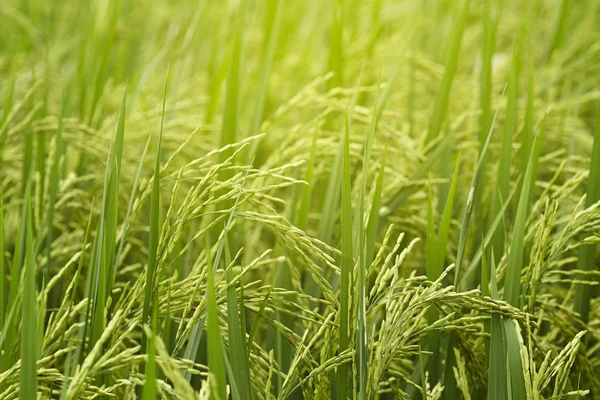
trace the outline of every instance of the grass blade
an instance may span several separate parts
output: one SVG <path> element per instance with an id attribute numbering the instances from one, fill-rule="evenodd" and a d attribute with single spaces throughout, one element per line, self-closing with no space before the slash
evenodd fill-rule
<path id="1" fill-rule="evenodd" d="M 443 270 L 447 245 L 449 236 L 455 197 L 458 182 L 460 166 L 460 154 L 458 155 L 447 199 L 446 200 L 442 216 L 439 227 L 437 241 L 437 247 L 436 264 L 433 273 L 433 280 L 437 279 L 441 274 Z"/>
<path id="2" fill-rule="evenodd" d="M 528 206 L 529 208 L 530 190 L 535 181 L 535 177 L 533 174 L 533 168 L 539 149 L 542 132 L 536 136 L 534 144 L 531 150 L 529 162 L 523 182 L 522 188 L 514 224 L 505 280 L 504 295 L 504 300 L 515 307 L 520 308 L 520 281 L 524 250 L 524 241 Z"/>
<path id="3" fill-rule="evenodd" d="M 492 120 L 492 110 L 491 106 L 492 94 L 492 63 L 496 38 L 496 23 L 492 16 L 491 0 L 485 0 L 485 6 L 484 27 L 483 40 L 482 67 L 480 77 L 480 105 L 481 113 L 479 123 L 479 134 L 480 152 L 485 142 L 486 136 L 489 131 Z"/>
<path id="4" fill-rule="evenodd" d="M 374 194 L 366 230 L 366 265 L 370 266 L 373 261 L 375 253 L 375 244 L 379 222 L 379 213 L 381 206 L 381 202 L 387 157 L 387 147 L 386 147 L 382 156 Z"/>
<path id="5" fill-rule="evenodd" d="M 330 240 L 333 233 L 333 229 L 336 216 L 336 210 L 338 209 L 340 193 L 340 185 L 339 183 L 342 178 L 344 150 L 344 130 L 341 130 L 340 139 L 338 149 L 333 165 L 333 169 L 329 178 L 328 186 L 323 204 L 321 214 L 322 216 L 319 222 L 317 237 L 321 240 L 326 242 Z"/>
<path id="6" fill-rule="evenodd" d="M 164 344 L 165 342 L 167 353 L 171 354 L 173 346 L 171 338 L 172 313 L 171 310 L 172 305 L 171 300 L 172 300 L 171 289 L 172 289 L 171 285 L 171 281 L 169 281 L 167 290 L 168 294 L 167 301 L 167 307 L 165 315 L 165 319 L 161 335 L 164 339 Z"/>
<path id="7" fill-rule="evenodd" d="M 317 140 L 319 132 L 319 128 L 316 126 L 313 135 L 311 148 L 306 172 L 305 181 L 309 184 L 301 189 L 302 194 L 300 200 L 300 209 L 298 213 L 297 221 L 296 225 L 299 229 L 306 230 L 308 223 L 308 215 L 311 204 L 311 192 L 315 185 L 313 177 L 316 154 Z"/>
<path id="8" fill-rule="evenodd" d="M 211 258 L 211 247 L 208 242 L 208 236 L 206 240 L 207 258 L 207 288 L 208 310 L 207 326 L 208 334 L 207 343 L 208 351 L 209 384 L 215 400 L 223 400 L 227 399 L 225 369 L 223 359 L 223 353 L 219 323 L 219 317 L 217 305 L 217 296 L 215 288 L 213 265 Z"/>
<path id="9" fill-rule="evenodd" d="M 22 175 L 21 182 L 25 183 L 21 186 L 21 193 L 23 196 L 27 189 L 24 184 L 29 181 L 33 179 L 31 168 L 33 164 L 33 135 L 30 131 L 25 134 L 24 150 L 23 157 L 24 155 L 22 170 Z"/>
<path id="10" fill-rule="evenodd" d="M 269 81 L 278 40 L 283 16 L 284 0 L 276 0 L 275 9 L 271 11 L 267 5 L 268 13 L 273 13 L 272 19 L 268 17 L 265 26 L 265 41 L 266 45 L 260 63 L 260 74 L 259 87 L 253 98 L 256 103 L 256 107 L 248 136 L 253 136 L 259 133 L 260 127 L 265 115 L 265 107 L 268 91 Z M 255 146 L 248 154 L 247 161 L 251 161 L 257 151 Z"/>
<path id="11" fill-rule="evenodd" d="M 366 238 L 364 223 L 364 200 L 366 196 L 369 177 L 370 163 L 373 144 L 379 121 L 397 74 L 398 68 L 393 73 L 386 87 L 378 98 L 373 115 L 369 131 L 365 138 L 364 145 L 362 177 L 363 178 L 354 221 L 356 231 L 354 237 L 358 239 L 358 248 L 359 260 L 359 266 L 356 293 L 358 300 L 358 308 L 356 348 L 358 367 L 358 399 L 366 400 L 368 364 L 367 344 L 366 295 L 367 290 L 366 272 L 370 262 L 366 255 L 374 253 L 375 237 L 372 232 L 370 237 Z M 378 208 L 373 220 L 378 216 Z M 378 194 L 381 195 L 381 189 Z"/>
<path id="12" fill-rule="evenodd" d="M 433 210 L 431 194 L 429 192 L 428 211 L 428 225 L 427 248 L 426 266 L 428 279 L 434 281 L 438 279 L 442 273 L 444 264 L 449 233 L 460 165 L 460 155 L 456 162 L 453 175 L 440 224 L 437 236 L 435 234 L 435 229 L 433 219 Z M 430 382 L 433 386 L 439 381 L 440 373 L 442 370 L 442 358 L 440 352 L 440 335 L 438 331 L 432 331 L 429 335 L 427 341 L 427 350 L 433 353 L 432 356 L 425 357 L 429 374 Z M 440 316 L 434 305 L 428 311 L 428 319 L 430 323 L 436 322 Z"/>
<path id="13" fill-rule="evenodd" d="M 426 254 L 426 274 L 429 279 L 433 281 L 437 278 L 436 273 L 437 265 L 437 237 L 435 233 L 434 215 L 433 206 L 433 198 L 431 184 L 428 185 L 427 208 L 427 231 Z"/>
<path id="14" fill-rule="evenodd" d="M 29 174 L 23 182 L 22 203 L 19 231 L 15 239 L 15 244 L 10 274 L 11 278 L 9 290 L 8 310 L 16 309 L 19 301 L 19 285 L 21 273 L 21 267 L 25 261 L 26 251 L 27 227 L 27 216 L 30 212 L 27 208 L 30 204 L 29 196 L 31 183 Z M 16 360 L 15 348 L 17 343 L 17 326 L 14 324 L 7 324 L 6 331 L 7 331 L 2 354 L 3 354 L 4 370 L 8 369 Z M 27 142 L 25 142 L 25 149 L 24 160 L 27 161 Z"/>
<path id="15" fill-rule="evenodd" d="M 97 49 L 98 52 L 102 51 L 99 55 L 100 60 L 93 60 L 98 64 L 98 69 L 95 77 L 94 78 L 93 97 L 88 112 L 88 123 L 91 125 L 97 112 L 99 103 L 104 91 L 107 78 L 107 70 L 109 66 L 109 61 L 116 35 L 118 18 L 121 12 L 120 7 L 113 7 L 107 34 L 103 42 Z M 88 77 L 85 79 L 89 79 L 92 77 Z"/>
<path id="16" fill-rule="evenodd" d="M 161 123 L 158 136 L 155 159 L 154 172 L 152 183 L 151 199 L 150 204 L 150 220 L 149 231 L 148 254 L 148 266 L 146 274 L 146 278 L 142 316 L 142 321 L 147 324 L 149 322 L 150 312 L 154 298 L 157 274 L 158 262 L 158 249 L 161 230 L 160 201 L 160 182 L 161 178 L 160 173 L 161 153 L 162 139 L 164 124 L 168 78 L 168 71 L 165 81 L 163 94 Z M 145 341 L 143 338 L 142 343 L 142 353 L 145 353 Z"/>
<path id="17" fill-rule="evenodd" d="M 505 215 L 505 213 L 512 199 L 515 195 L 519 186 L 520 181 L 518 179 L 516 184 L 513 188 L 492 222 L 489 226 L 486 234 L 483 240 L 483 246 L 487 248 L 490 244 L 494 233 L 500 227 Z M 464 273 L 459 285 L 462 290 L 468 290 L 474 287 L 475 283 L 475 278 L 477 267 L 478 267 L 482 257 L 482 251 L 481 247 L 472 258 L 471 262 Z"/>
<path id="18" fill-rule="evenodd" d="M 439 277 L 438 264 L 438 238 L 435 233 L 434 215 L 433 206 L 432 185 L 428 184 L 427 217 L 426 266 L 426 275 L 430 281 L 434 281 Z M 439 360 L 440 335 L 438 331 L 433 331 L 428 334 L 425 342 L 426 350 L 430 351 L 433 355 L 424 358 L 421 356 L 419 361 L 420 365 L 420 369 L 424 369 L 423 361 L 427 364 L 427 370 L 429 373 L 429 382 L 434 383 L 438 382 L 440 375 L 440 369 L 441 363 L 434 360 Z M 439 313 L 435 305 L 429 307 L 427 315 L 429 324 L 435 323 L 439 318 Z M 421 385 L 426 388 L 426 381 L 422 380 Z M 425 394 L 422 399 L 428 399 Z"/>
<path id="19" fill-rule="evenodd" d="M 5 277 L 4 254 L 4 201 L 2 196 L 0 194 L 0 330 L 5 331 L 5 310 L 4 306 L 5 296 L 5 283 L 6 275 Z M 2 359 L 2 355 L 0 352 L 0 371 L 2 371 L 2 365 L 3 367 Z"/>
<path id="20" fill-rule="evenodd" d="M 205 126 L 212 124 L 218 107 L 222 89 L 222 85 L 227 76 L 229 63 L 230 64 L 231 55 L 228 50 L 219 62 L 211 63 L 208 71 L 210 78 L 209 91 L 208 89 L 209 102 L 206 108 L 204 119 Z M 215 41 L 211 48 L 211 58 L 215 60 L 218 56 L 217 50 L 218 46 Z"/>
<path id="21" fill-rule="evenodd" d="M 241 75 L 241 54 L 243 43 L 243 31 L 245 16 L 246 0 L 240 0 L 236 28 L 231 56 L 229 63 L 226 87 L 225 107 L 223 113 L 223 123 L 221 131 L 221 147 L 234 143 L 237 137 L 238 125 L 240 95 L 241 89 L 240 81 Z M 232 155 L 233 149 L 220 153 L 220 162 L 223 163 Z M 225 180 L 231 176 L 231 172 L 224 170 L 220 174 L 220 179 Z"/>
<path id="22" fill-rule="evenodd" d="M 229 359 L 234 368 L 232 377 L 234 378 L 239 390 L 240 400 L 253 398 L 248 360 L 248 354 L 246 338 L 245 326 L 242 321 L 244 309 L 238 306 L 238 299 L 236 285 L 231 284 L 235 277 L 230 267 L 226 270 L 227 282 L 227 315 L 229 339 Z M 225 261 L 225 265 L 230 265 L 229 248 L 227 238 L 227 234 L 224 237 Z"/>
<path id="23" fill-rule="evenodd" d="M 486 141 L 479 156 L 478 162 L 471 182 L 471 186 L 461 221 L 459 239 L 457 251 L 454 284 L 456 287 L 458 284 L 458 280 L 460 268 L 462 264 L 466 246 L 466 242 L 470 221 L 472 215 L 475 197 L 477 193 L 480 182 L 480 178 L 490 142 L 493 132 L 498 110 L 496 110 Z M 450 354 L 454 354 L 453 350 Z"/>
<path id="24" fill-rule="evenodd" d="M 485 0 L 483 22 L 483 44 L 482 57 L 481 61 L 482 65 L 480 76 L 479 89 L 480 113 L 478 132 L 479 152 L 481 153 L 492 122 L 492 107 L 491 109 L 493 86 L 493 59 L 495 47 L 496 35 L 496 23 L 493 13 L 492 5 L 490 0 Z M 478 230 L 482 231 L 485 227 L 483 217 L 485 213 L 483 199 L 483 193 L 481 192 L 475 197 L 475 214 L 478 219 Z M 487 166 L 483 166 L 484 171 L 487 170 Z M 489 213 L 490 217 L 495 214 Z"/>
<path id="25" fill-rule="evenodd" d="M 354 267 L 352 237 L 352 229 L 353 225 L 352 220 L 351 189 L 349 141 L 350 141 L 349 128 L 348 113 L 346 113 L 343 147 L 342 198 L 342 250 L 341 273 L 340 302 L 340 320 L 339 343 L 339 354 L 345 351 L 349 348 L 350 334 L 350 328 L 349 324 L 350 316 L 350 304 L 349 300 L 350 294 L 354 292 L 351 288 L 352 271 Z M 348 366 L 345 362 L 338 367 L 338 381 L 337 379 L 338 400 L 345 400 L 348 398 L 350 389 L 349 384 L 349 371 Z"/>
<path id="26" fill-rule="evenodd" d="M 507 93 L 507 108 L 503 133 L 501 141 L 501 150 L 497 173 L 496 184 L 497 190 L 494 190 L 491 201 L 492 202 L 488 226 L 493 222 L 493 218 L 498 214 L 501 207 L 501 202 L 505 202 L 508 195 L 510 180 L 512 160 L 512 136 L 517 127 L 518 111 L 518 78 L 520 71 L 519 65 L 520 51 L 516 49 L 513 55 L 512 64 L 509 77 Z M 504 253 L 504 244 L 505 238 L 503 229 L 497 229 L 493 235 L 490 248 L 497 256 L 501 257 Z"/>
<path id="27" fill-rule="evenodd" d="M 154 300 L 152 307 L 153 309 L 151 321 L 151 334 L 148 339 L 148 345 L 146 362 L 144 370 L 145 378 L 142 394 L 142 400 L 152 400 L 157 398 L 157 384 L 156 380 L 157 376 L 156 355 L 156 339 L 157 331 L 158 309 L 158 302 Z M 158 294 L 155 295 L 158 299 Z"/>
<path id="28" fill-rule="evenodd" d="M 344 44 L 343 39 L 344 9 L 344 4 L 342 0 L 333 0 L 333 4 L 330 34 L 330 44 L 328 62 L 328 72 L 334 72 L 334 76 L 328 81 L 328 90 L 343 86 L 344 82 Z"/>
<path id="29" fill-rule="evenodd" d="M 521 140 L 519 152 L 519 173 L 522 178 L 526 175 L 527 167 L 529 163 L 530 154 L 534 139 L 534 125 L 535 111 L 534 107 L 535 95 L 535 91 L 534 72 L 533 65 L 530 65 L 529 70 L 526 107 L 525 113 L 523 130 L 521 134 Z"/>
<path id="30" fill-rule="evenodd" d="M 20 384 L 19 397 L 23 399 L 35 399 L 37 396 L 37 366 L 39 343 L 37 339 L 36 284 L 36 271 L 34 251 L 34 244 L 30 197 L 30 189 L 28 187 L 25 193 L 25 198 L 27 211 L 23 217 L 26 221 L 25 266 L 23 286 L 22 320 L 21 351 L 21 361 Z"/>
<path id="31" fill-rule="evenodd" d="M 481 152 L 479 158 L 472 180 L 470 189 L 461 220 L 458 246 L 455 267 L 454 286 L 458 288 L 460 267 L 461 267 L 466 247 L 466 241 L 475 200 L 480 182 L 479 182 L 489 145 L 493 132 L 498 110 L 496 110 L 488 135 Z M 454 348 L 457 344 L 457 340 L 456 336 L 451 334 L 448 343 L 446 353 L 446 360 L 444 376 L 444 385 L 447 398 L 452 399 L 456 399 L 458 395 L 458 390 L 453 371 L 456 363 Z"/>
<path id="32" fill-rule="evenodd" d="M 143 151 L 139 161 L 137 171 L 134 180 L 125 218 L 123 222 L 121 236 L 117 249 L 114 263 L 112 269 L 112 281 L 111 285 L 114 285 L 116 278 L 118 266 L 121 260 L 121 257 L 125 243 L 125 240 L 129 227 L 134 205 L 136 200 L 139 186 L 139 183 L 145 160 L 150 144 L 152 138 L 152 134 L 149 134 Z"/>
<path id="33" fill-rule="evenodd" d="M 487 391 L 489 400 L 503 400 L 508 398 L 507 389 L 506 362 L 505 358 L 506 350 L 506 337 L 501 316 L 492 313 L 490 325 L 490 334 L 487 370 L 488 372 L 488 387 Z M 482 287 L 486 287 L 485 291 L 489 291 L 490 298 L 499 299 L 497 284 L 496 280 L 495 261 L 492 251 L 492 259 L 491 268 L 488 273 L 485 251 L 482 251 Z M 486 289 L 490 283 L 490 290 Z M 489 278 L 485 275 L 489 275 Z"/>
<path id="34" fill-rule="evenodd" d="M 506 353 L 505 357 L 507 368 L 507 392 L 513 394 L 509 397 L 514 400 L 523 400 L 527 399 L 520 352 L 519 335 L 513 321 L 509 318 L 503 318 L 503 323 L 506 340 Z"/>
<path id="35" fill-rule="evenodd" d="M 264 315 L 266 307 L 271 296 L 273 290 L 277 282 L 278 277 L 279 273 L 279 269 L 274 276 L 273 282 L 270 286 L 268 291 L 264 297 L 260 307 L 256 315 L 255 321 L 253 322 L 248 339 L 248 349 L 252 349 L 252 345 L 253 345 L 257 330 L 258 330 L 259 322 Z"/>
<path id="36" fill-rule="evenodd" d="M 331 240 L 333 234 L 335 222 L 338 212 L 340 197 L 342 175 L 343 171 L 344 145 L 345 125 L 340 132 L 340 138 L 333 165 L 331 174 L 328 178 L 327 188 L 321 210 L 321 218 L 319 222 L 317 236 L 321 241 L 328 242 Z M 359 92 L 355 91 L 350 107 L 347 111 L 348 128 L 350 128 L 353 120 L 354 109 L 359 99 Z M 359 85 L 362 78 L 362 74 L 358 81 Z"/>
<path id="37" fill-rule="evenodd" d="M 553 37 L 548 49 L 546 59 L 549 60 L 551 59 L 553 54 L 561 45 L 564 41 L 565 37 L 565 31 L 567 19 L 569 15 L 572 0 L 562 0 L 560 9 L 555 26 L 555 29 Z"/>
<path id="38" fill-rule="evenodd" d="M 600 200 L 600 106 L 599 108 L 596 123 L 592 153 L 590 163 L 590 167 L 587 187 L 586 208 Z M 582 321 L 587 322 L 589 317 L 591 293 L 591 286 L 586 284 L 577 284 L 575 290 L 574 309 L 581 317 Z M 584 271 L 593 271 L 596 267 L 597 244 L 588 244 L 581 247 L 579 251 L 578 269 Z M 583 275 L 578 278 L 583 281 L 589 279 Z"/>
<path id="39" fill-rule="evenodd" d="M 505 279 L 504 300 L 520 309 L 520 282 L 525 244 L 524 240 L 531 185 L 536 181 L 533 172 L 534 164 L 537 160 L 542 132 L 536 136 L 531 153 L 519 200 L 512 236 Z M 506 348 L 507 370 L 512 391 L 512 398 L 518 400 L 526 398 L 525 385 L 521 363 L 520 348 L 518 333 L 514 324 L 509 318 L 504 318 L 503 323 L 506 334 L 507 347 Z"/>
<path id="40" fill-rule="evenodd" d="M 462 39 L 470 4 L 470 0 L 464 0 L 460 13 L 453 28 L 453 31 L 449 40 L 446 56 L 444 73 L 437 93 L 433 112 L 430 121 L 430 126 L 425 141 L 427 143 L 439 136 L 446 117 L 450 93 L 453 80 L 456 73 Z"/>
<path id="41" fill-rule="evenodd" d="M 63 375 L 64 377 L 61 387 L 60 400 L 65 400 L 67 397 L 67 392 L 70 380 L 77 365 L 81 354 L 83 354 L 83 348 L 86 336 L 85 327 L 87 327 L 87 318 L 84 324 L 84 328 L 79 327 L 77 338 L 79 339 L 75 351 L 69 353 L 65 362 Z M 84 255 L 88 242 L 93 212 L 90 211 L 83 240 L 83 244 L 81 249 L 81 253 L 76 274 L 73 279 L 74 286 L 79 281 L 84 260 Z M 70 315 L 71 307 L 75 302 L 75 298 L 76 292 L 75 287 L 73 287 L 68 315 Z M 93 210 L 94 200 L 92 199 L 91 211 Z M 61 343 L 64 342 L 64 333 L 61 339 Z"/>
<path id="42" fill-rule="evenodd" d="M 185 349 L 183 358 L 192 360 L 196 357 L 205 323 L 205 318 L 203 318 L 194 327 Z M 228 235 L 233 223 L 233 218 L 242 193 L 241 190 L 233 205 L 229 214 L 229 217 L 221 234 L 219 245 L 216 252 L 215 257 L 212 261 L 213 266 L 219 266 L 221 263 L 221 259 L 223 254 L 223 250 L 225 246 L 225 242 L 224 238 Z M 189 383 L 191 379 L 191 375 L 187 370 L 184 374 L 184 377 Z M 226 356 L 223 357 L 227 367 L 228 360 Z M 231 375 L 230 374 L 230 379 L 236 378 Z M 242 185 L 242 188 L 245 184 L 245 178 Z M 233 382 L 229 383 L 233 386 Z"/>
<path id="43" fill-rule="evenodd" d="M 108 211 L 109 230 L 107 230 L 107 237 L 110 248 L 109 253 L 109 257 L 107 260 L 107 275 L 106 279 L 107 289 L 107 294 L 111 293 L 113 281 L 112 277 L 116 275 L 115 247 L 118 212 L 118 188 L 120 177 L 123 148 L 125 121 L 127 105 L 127 87 L 125 87 L 121 103 L 114 142 L 114 164 L 113 169 L 114 179 L 112 185 L 118 187 L 114 191 L 111 191 L 112 197 Z"/>
<path id="44" fill-rule="evenodd" d="M 90 349 L 94 346 L 99 339 L 105 327 L 105 306 L 111 289 L 110 282 L 110 270 L 114 256 L 116 231 L 118 212 L 118 192 L 124 134 L 124 117 L 126 104 L 126 90 L 124 90 L 121 106 L 121 110 L 115 131 L 114 137 L 109 150 L 104 180 L 102 210 L 96 238 L 90 271 L 92 279 L 90 287 L 92 291 L 91 308 L 91 326 L 89 339 Z"/>
<path id="45" fill-rule="evenodd" d="M 51 167 L 50 180 L 48 190 L 48 202 L 46 211 L 45 226 L 45 232 L 46 236 L 45 241 L 45 253 L 47 269 L 51 266 L 51 246 L 54 239 L 54 219 L 59 182 L 61 175 L 60 167 L 65 161 L 63 157 L 65 153 L 65 147 L 63 139 L 64 119 L 67 105 L 66 96 L 62 103 L 56 134 L 54 140 L 54 155 Z M 58 299 L 50 303 L 55 306 L 59 304 Z M 60 296 L 60 290 L 56 290 L 56 296 Z M 41 239 L 37 244 L 42 245 Z"/>

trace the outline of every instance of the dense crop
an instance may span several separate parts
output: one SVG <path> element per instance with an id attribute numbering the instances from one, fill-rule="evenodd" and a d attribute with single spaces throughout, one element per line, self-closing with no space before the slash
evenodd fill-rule
<path id="1" fill-rule="evenodd" d="M 130 0 L 5 0 L 0 6 L 0 399 L 277 399 L 600 399 L 600 312 L 598 256 L 600 216 L 600 2 L 593 0 L 202 0 L 198 1 Z"/>

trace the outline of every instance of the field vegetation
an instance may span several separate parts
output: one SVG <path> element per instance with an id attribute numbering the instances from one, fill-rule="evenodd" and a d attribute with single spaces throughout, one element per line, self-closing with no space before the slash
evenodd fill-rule
<path id="1" fill-rule="evenodd" d="M 186 399 L 246 400 L 353 399 L 489 400 L 600 399 L 600 311 L 598 255 L 600 235 L 600 2 L 595 0 L 144 0 L 4 0 L 0 5 L 0 399 Z"/>

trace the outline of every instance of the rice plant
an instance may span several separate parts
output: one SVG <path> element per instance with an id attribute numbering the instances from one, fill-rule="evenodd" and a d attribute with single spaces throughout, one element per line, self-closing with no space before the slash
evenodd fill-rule
<path id="1" fill-rule="evenodd" d="M 600 269 L 600 2 L 589 0 L 369 0 L 77 1 L 5 0 L 0 7 L 0 399 L 213 399 L 217 400 L 388 399 L 600 399 Z"/>

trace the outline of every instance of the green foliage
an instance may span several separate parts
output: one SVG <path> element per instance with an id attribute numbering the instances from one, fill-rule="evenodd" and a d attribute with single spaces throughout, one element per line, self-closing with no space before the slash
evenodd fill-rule
<path id="1" fill-rule="evenodd" d="M 341 264 L 340 299 L 339 344 L 339 352 L 341 353 L 350 348 L 350 325 L 351 317 L 350 312 L 352 303 L 354 266 L 353 251 L 353 232 L 351 186 L 350 157 L 350 141 L 348 115 L 347 112 L 343 140 L 343 149 L 342 194 L 342 214 L 341 221 L 342 225 L 341 254 L 342 259 Z M 347 399 L 352 386 L 349 382 L 350 372 L 349 366 L 345 363 L 338 366 L 338 399 Z"/>
<path id="2" fill-rule="evenodd" d="M 222 355 L 223 357 L 222 342 L 220 334 L 217 297 L 215 288 L 213 268 L 210 252 L 210 246 L 207 238 L 207 288 L 208 310 L 208 366 L 213 382 L 209 377 L 209 382 L 211 388 L 211 392 L 214 393 L 214 399 L 223 400 L 227 397 L 226 391 L 225 370 Z"/>
<path id="3" fill-rule="evenodd" d="M 6 0 L 0 10 L 0 399 L 61 398 L 290 400 L 309 399 L 600 399 L 598 257 L 600 230 L 600 150 L 598 2 L 565 0 L 407 1 L 358 0 L 149 2 L 108 0 L 101 2 Z"/>
<path id="4" fill-rule="evenodd" d="M 600 200 L 600 111 L 597 115 L 590 166 L 587 185 L 586 202 L 586 207 L 590 207 Z M 584 323 L 589 321 L 591 293 L 591 286 L 581 283 L 576 286 L 574 302 L 574 309 L 580 316 Z M 592 243 L 580 247 L 578 257 L 578 269 L 587 272 L 593 271 L 596 265 L 597 253 L 597 245 Z M 578 277 L 582 281 L 586 280 L 584 273 Z"/>
<path id="5" fill-rule="evenodd" d="M 23 278 L 22 325 L 22 332 L 20 344 L 21 354 L 21 365 L 19 398 L 35 398 L 36 396 L 38 385 L 36 364 L 39 356 L 39 345 L 37 331 L 37 318 L 38 314 L 36 308 L 36 268 L 34 256 L 34 242 L 32 223 L 32 217 L 30 197 L 30 189 L 27 188 L 24 199 L 26 206 L 26 213 L 24 216 L 26 229 L 25 260 Z"/>

